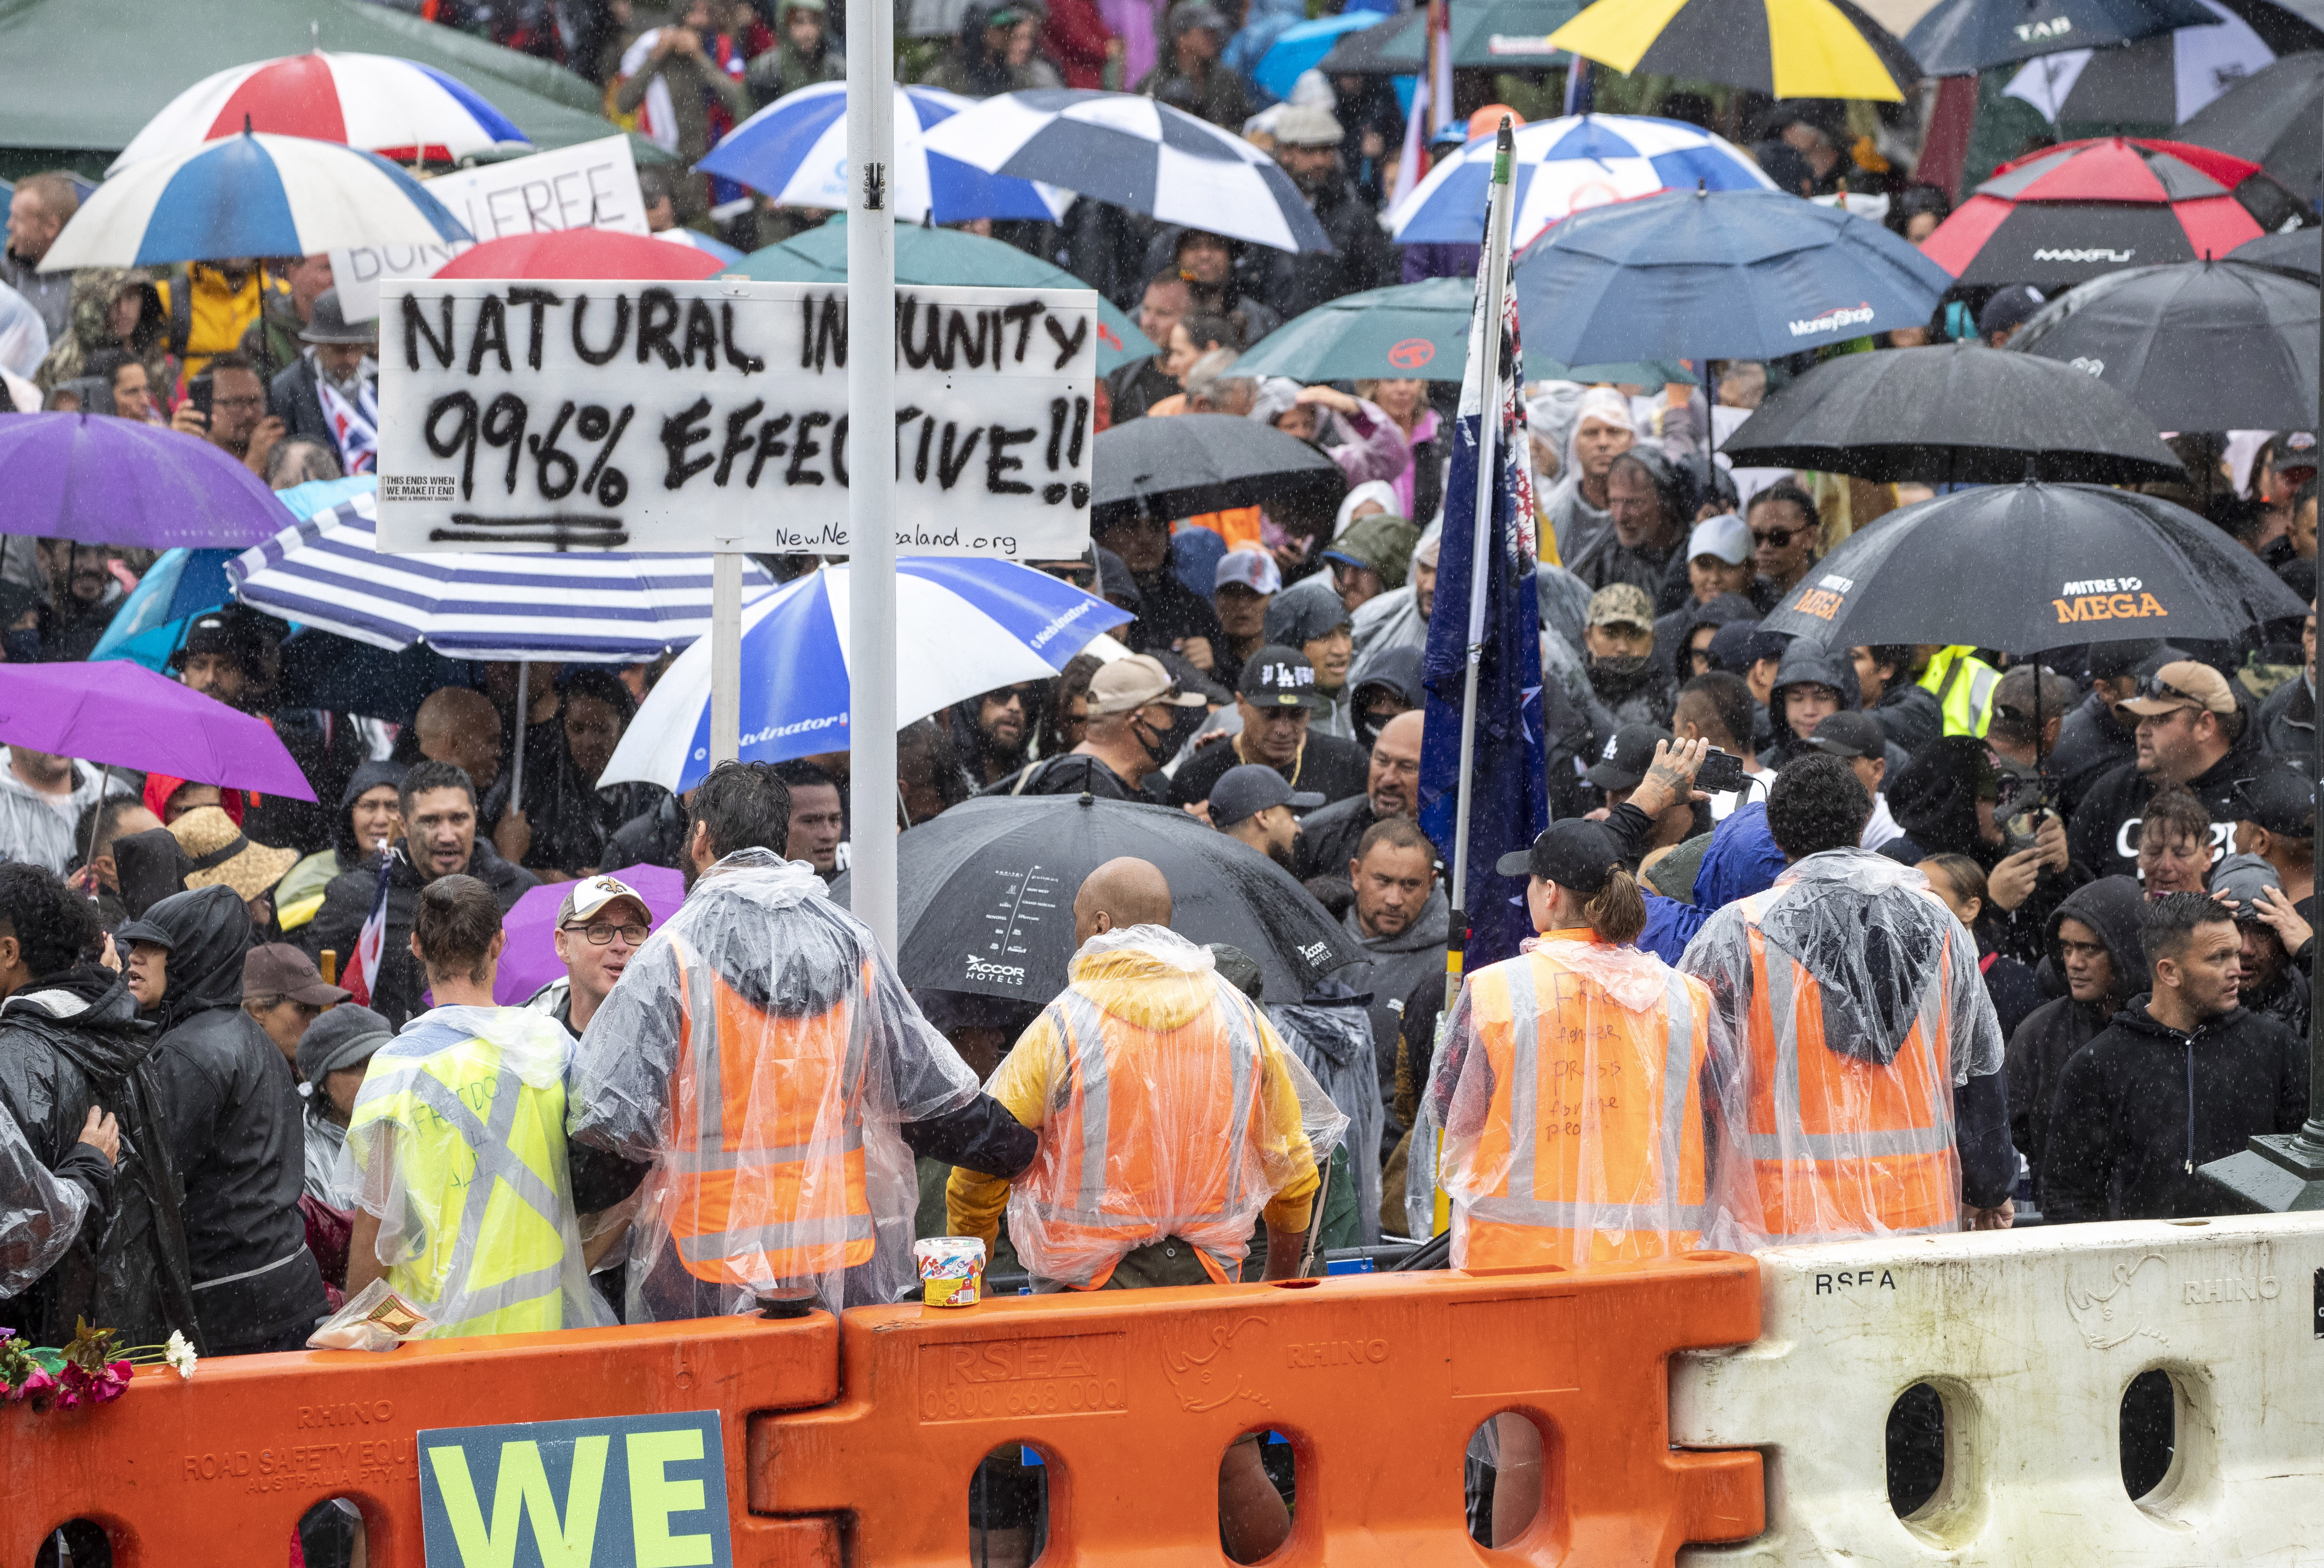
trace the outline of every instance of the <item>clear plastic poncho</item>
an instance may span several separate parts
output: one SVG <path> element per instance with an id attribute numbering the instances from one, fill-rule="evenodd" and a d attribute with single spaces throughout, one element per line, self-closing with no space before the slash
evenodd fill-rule
<path id="1" fill-rule="evenodd" d="M 432 1319 L 431 1339 L 609 1324 L 612 1315 L 590 1287 L 571 1196 L 565 1130 L 567 1069 L 573 1047 L 571 1037 L 550 1019 L 519 1008 L 444 1006 L 422 1014 L 372 1056 L 347 1128 L 337 1185 L 380 1222 L 376 1252 L 389 1284 Z"/>
<path id="2" fill-rule="evenodd" d="M 572 1139 L 654 1167 L 639 1192 L 628 1239 L 627 1319 L 632 1323 L 751 1312 L 759 1296 L 810 1293 L 826 1307 L 897 1300 L 916 1280 L 910 1253 L 918 1197 L 917 1167 L 899 1127 L 962 1109 L 979 1093 L 973 1074 L 916 1006 L 864 926 L 831 900 L 813 867 L 752 849 L 728 856 L 701 877 L 680 909 L 634 956 L 583 1037 L 568 1077 Z"/>
<path id="3" fill-rule="evenodd" d="M 1724 1043 L 1725 1026 L 1705 989 L 1640 949 L 1558 932 L 1534 941 L 1520 956 L 1480 969 L 1464 981 L 1423 1097 L 1415 1151 L 1434 1145 L 1436 1181 L 1450 1202 L 1453 1267 L 1493 1269 L 1551 1263 L 1569 1268 L 1662 1257 L 1720 1242 L 1707 1153 L 1722 1114 L 1710 1067 Z M 1429 1171 L 1416 1152 L 1412 1189 L 1425 1202 Z"/>
<path id="4" fill-rule="evenodd" d="M 1307 1069 L 1349 1121 L 1344 1139 L 1352 1155 L 1347 1165 L 1353 1176 L 1362 1245 L 1377 1245 L 1379 1240 L 1380 1173 L 1378 1156 L 1383 1112 L 1379 1092 L 1376 1053 L 1367 1006 L 1358 992 L 1342 998 L 1318 994 L 1303 1002 L 1268 1005 L 1263 1010 L 1301 1065 Z"/>
<path id="5" fill-rule="evenodd" d="M 2004 1040 L 1978 966 L 1976 941 L 1915 871 L 1878 854 L 1849 847 L 1802 859 L 1767 891 L 1720 909 L 1690 942 L 1679 968 L 1708 984 L 1731 1033 L 1729 1049 L 1717 1059 L 1740 1111 L 1735 1136 L 1720 1149 L 1721 1190 L 1751 1190 L 1760 1211 L 1752 1247 L 1960 1228 L 1960 1162 L 1954 1145 L 1953 1088 L 2003 1069 Z"/>
<path id="6" fill-rule="evenodd" d="M 11 1113 L 0 1105 L 0 1298 L 14 1297 L 29 1289 L 64 1257 L 77 1238 L 92 1205 L 88 1194 L 77 1183 L 58 1177 L 40 1161 Z"/>
<path id="7" fill-rule="evenodd" d="M 1347 1121 L 1254 1003 L 1217 974 L 1209 950 L 1161 926 L 1137 925 L 1102 934 L 1085 943 L 1071 963 L 1069 985 L 1028 1028 L 992 1078 L 991 1093 L 1025 1120 L 1024 1107 L 1040 1106 L 1039 1148 L 1033 1163 L 1014 1179 L 1007 1219 L 1018 1252 L 1035 1277 L 1082 1288 L 1102 1284 L 1120 1259 L 1137 1247 L 1175 1237 L 1194 1245 L 1214 1277 L 1235 1278 L 1263 1210 L 1314 1193 L 1318 1169 L 1344 1135 Z"/>

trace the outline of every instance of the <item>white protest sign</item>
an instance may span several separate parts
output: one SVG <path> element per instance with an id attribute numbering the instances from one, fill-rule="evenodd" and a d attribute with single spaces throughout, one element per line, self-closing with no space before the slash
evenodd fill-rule
<path id="1" fill-rule="evenodd" d="M 380 339 L 378 543 L 383 551 L 588 549 L 849 553 L 846 290 L 842 286 L 713 280 L 689 282 L 417 281 L 390 286 Z M 1093 291 L 913 287 L 897 292 L 895 540 L 899 553 L 1057 558 L 1079 555 L 1088 543 L 1097 298 Z"/>
<path id="2" fill-rule="evenodd" d="M 439 176 L 425 182 L 425 188 L 469 229 L 478 242 L 515 235 L 592 227 L 640 235 L 650 233 L 629 140 L 615 136 Z M 377 318 L 383 281 L 427 277 L 471 245 L 454 241 L 423 245 L 347 248 L 330 252 L 334 280 L 347 320 L 366 320 Z"/>

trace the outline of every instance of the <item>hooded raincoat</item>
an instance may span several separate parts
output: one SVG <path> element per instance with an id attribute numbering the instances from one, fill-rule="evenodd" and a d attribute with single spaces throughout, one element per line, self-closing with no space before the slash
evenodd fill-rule
<path id="1" fill-rule="evenodd" d="M 2093 1002 L 2079 1002 L 2069 993 L 2046 1001 L 2025 1017 L 2009 1038 L 2006 1055 L 2013 1142 L 2029 1164 L 2036 1204 L 2042 1207 L 2041 1183 L 2049 1135 L 2051 1114 L 2066 1065 L 2081 1047 L 2105 1029 L 2126 1000 L 2148 989 L 2140 920 L 2144 898 L 2135 879 L 2116 876 L 2089 882 L 2064 898 L 2048 921 L 2046 938 L 2052 965 L 2062 980 L 2061 922 L 2070 917 L 2089 927 L 2106 946 L 2115 979 L 2107 995 Z"/>
<path id="2" fill-rule="evenodd" d="M 279 925 L 286 933 L 313 919 L 320 909 L 326 890 L 332 879 L 362 866 L 373 853 L 356 841 L 351 813 L 355 802 L 369 790 L 383 786 L 399 786 L 407 770 L 403 765 L 385 761 L 365 761 L 357 766 L 342 791 L 333 828 L 331 847 L 303 857 L 284 877 L 273 891 Z"/>

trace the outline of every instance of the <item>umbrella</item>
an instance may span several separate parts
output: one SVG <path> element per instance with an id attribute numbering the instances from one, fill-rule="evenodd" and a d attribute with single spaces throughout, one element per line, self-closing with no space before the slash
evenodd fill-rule
<path id="1" fill-rule="evenodd" d="M 899 285 L 954 285 L 1003 288 L 1090 289 L 1089 283 L 1003 242 L 958 230 L 899 225 L 894 233 L 896 278 Z M 846 233 L 844 215 L 822 226 L 751 254 L 731 269 L 741 276 L 760 281 L 844 283 L 846 280 Z M 1157 348 L 1117 306 L 1099 296 L 1097 370 L 1104 375 L 1129 360 L 1156 355 Z"/>
<path id="2" fill-rule="evenodd" d="M 284 526 L 285 515 L 272 493 L 241 462 L 205 439 L 162 427 L 82 412 L 20 413 L 0 420 L 0 495 L 6 496 L 6 524 L 11 531 L 101 544 L 134 545 L 164 549 L 179 546 L 242 548 L 272 537 Z"/>
<path id="3" fill-rule="evenodd" d="M 189 152 L 145 160 L 105 182 L 65 226 L 41 263 L 44 272 L 93 266 L 132 266 L 250 256 L 309 255 L 352 246 L 419 245 L 474 237 L 457 219 L 410 175 L 376 153 L 308 138 L 245 133 L 210 142 Z"/>
<path id="4" fill-rule="evenodd" d="M 1974 345 L 1956 345 L 1834 357 L 1770 395 L 1720 447 L 1738 465 L 1849 474 L 1877 482 L 2006 484 L 2025 478 L 2110 484 L 2184 480 L 2184 471 L 2140 408 L 2071 367 Z"/>
<path id="5" fill-rule="evenodd" d="M 189 549 L 180 547 L 163 552 L 141 576 L 135 588 L 124 598 L 88 657 L 92 659 L 130 658 L 150 669 L 162 669 L 182 641 L 187 624 L 194 616 L 225 604 L 232 596 L 225 565 L 237 553 L 230 549 Z"/>
<path id="6" fill-rule="evenodd" d="M 2181 28 L 2212 24 L 2217 19 L 2197 0 L 1941 0 L 1913 24 L 1903 42 L 1925 72 L 1932 76 L 1974 75 L 1983 70 L 2043 56 L 2133 42 Z"/>
<path id="7" fill-rule="evenodd" d="M 1901 101 L 1922 72 L 1902 43 L 1849 0 L 1600 0 L 1550 36 L 1549 43 L 1629 75 L 1642 72 L 1742 87 L 1777 97 L 1835 97 Z"/>
<path id="8" fill-rule="evenodd" d="M 520 1006 L 544 986 L 565 976 L 565 968 L 556 957 L 553 941 L 558 910 L 571 883 L 555 882 L 529 889 L 503 916 L 504 945 L 494 978 L 493 998 L 502 1006 Z M 650 928 L 659 929 L 682 905 L 685 896 L 684 878 L 678 871 L 657 865 L 639 864 L 606 873 L 636 891 L 647 904 Z M 586 941 L 577 932 L 569 939 Z"/>
<path id="9" fill-rule="evenodd" d="M 2027 64 L 2011 79 L 2005 95 L 2028 103 L 2052 123 L 2168 125 L 2182 122 L 2240 80 L 2271 63 L 2276 56 L 2248 23 L 2216 0 L 2196 0 L 2206 14 L 2204 22 L 2118 47 L 2052 53 Z"/>
<path id="10" fill-rule="evenodd" d="M 700 280 L 723 272 L 726 263 L 706 251 L 664 243 L 658 237 L 586 227 L 567 230 L 516 235 L 481 243 L 452 259 L 431 274 L 437 278 L 569 280 Z"/>
<path id="11" fill-rule="evenodd" d="M 1378 11 L 1351 11 L 1295 23 L 1280 34 L 1261 58 L 1252 75 L 1257 85 L 1277 98 L 1287 98 L 1301 74 L 1321 63 L 1347 33 L 1366 32 L 1399 19 Z"/>
<path id="12" fill-rule="evenodd" d="M 1671 192 L 1578 213 L 1550 229 L 1528 248 L 1515 271 L 1526 344 L 1571 364 L 1655 356 L 1772 359 L 1895 328 L 1925 325 L 1951 280 L 1916 248 L 1876 222 L 1772 190 Z"/>
<path id="13" fill-rule="evenodd" d="M 745 254 L 736 247 L 704 234 L 700 230 L 686 227 L 674 227 L 670 229 L 653 231 L 651 238 L 695 249 L 717 258 L 724 264 L 731 265 L 741 261 Z"/>
<path id="14" fill-rule="evenodd" d="M 1134 420 L 1100 433 L 1093 445 L 1093 530 L 1121 518 L 1145 515 L 1176 518 L 1252 505 L 1291 492 L 1346 487 L 1335 463 L 1317 447 L 1255 420 L 1226 414 L 1195 414 Z"/>
<path id="15" fill-rule="evenodd" d="M 1551 45 L 1550 35 L 1581 12 L 1582 0 L 1489 0 L 1473 5 L 1465 1 L 1451 7 L 1448 23 L 1452 68 L 1499 70 L 1566 69 L 1572 57 Z M 1424 5 L 1397 18 L 1395 26 L 1355 32 L 1336 43 L 1317 67 L 1324 75 L 1415 75 L 1423 69 L 1426 51 L 1427 6 Z"/>
<path id="16" fill-rule="evenodd" d="M 2230 261 L 2131 269 L 2085 284 L 2043 308 L 2011 339 L 2011 351 L 2068 363 L 2124 392 L 2160 429 L 2314 429 L 2317 418 L 2319 305 L 2316 285 L 2268 269 Z"/>
<path id="17" fill-rule="evenodd" d="M 2246 243 L 2230 253 L 2227 259 L 2314 279 L 2324 274 L 2324 229 L 2311 227 L 2266 235 Z"/>
<path id="18" fill-rule="evenodd" d="M 129 660 L 12 665 L 0 686 L 0 743 L 192 780 L 311 801 L 317 798 L 300 769 L 267 723 Z"/>
<path id="19" fill-rule="evenodd" d="M 1174 107 L 1135 94 L 1046 88 L 1000 95 L 957 114 L 925 134 L 928 149 L 994 173 L 1044 181 L 1173 224 L 1187 225 L 1284 251 L 1329 251 L 1330 243 L 1294 183 L 1269 156 L 1244 140 Z"/>
<path id="20" fill-rule="evenodd" d="M 845 107 L 846 83 L 835 81 L 804 87 L 769 104 L 726 134 L 697 167 L 760 191 L 777 206 L 848 210 Z M 1028 180 L 994 176 L 969 163 L 929 152 L 923 142 L 926 130 L 973 106 L 975 100 L 925 87 L 897 87 L 893 121 L 892 200 L 898 222 L 951 224 L 981 217 L 1056 221 L 1071 198 L 1043 190 Z"/>
<path id="21" fill-rule="evenodd" d="M 137 133 L 106 171 L 116 174 L 130 164 L 236 134 L 247 124 L 255 131 L 341 143 L 401 162 L 453 162 L 477 153 L 533 148 L 522 131 L 477 92 L 437 67 L 391 55 L 318 51 L 233 66 L 208 77 L 179 94 Z"/>
<path id="22" fill-rule="evenodd" d="M 1515 215 L 1510 243 L 1513 253 L 1572 211 L 1665 190 L 1775 189 L 1757 165 L 1723 138 L 1680 121 L 1638 116 L 1584 115 L 1528 124 L 1515 132 Z M 1410 203 L 1399 205 L 1395 236 L 1399 243 L 1479 243 L 1482 232 L 1497 136 L 1473 138 L 1459 152 L 1439 161 L 1416 188 Z"/>
<path id="23" fill-rule="evenodd" d="M 2221 256 L 2262 232 L 2262 226 L 2231 191 L 2258 168 L 2219 152 L 2174 143 L 2116 137 L 2065 143 L 2005 165 L 1924 241 L 1925 253 L 1965 285 L 2028 282 L 2044 291 L 2080 283 L 2121 267 Z"/>
<path id="24" fill-rule="evenodd" d="M 1093 595 L 1017 562 L 981 558 L 907 557 L 896 566 L 897 715 L 903 725 L 986 690 L 1054 675 L 1094 636 L 1133 618 Z M 830 565 L 744 608 L 742 624 L 741 759 L 773 761 L 849 748 L 850 688 L 846 647 L 849 568 Z M 616 749 L 599 783 L 646 780 L 680 793 L 694 787 L 708 771 L 710 650 L 706 638 L 679 656 L 650 693 Z"/>
<path id="25" fill-rule="evenodd" d="M 375 479 L 364 475 L 364 488 L 244 552 L 226 568 L 239 599 L 255 608 L 380 648 L 400 650 L 420 641 L 451 658 L 630 662 L 650 660 L 692 642 L 708 631 L 713 567 L 708 556 L 586 553 L 520 555 L 458 551 L 384 555 L 376 549 Z M 761 568 L 745 564 L 745 597 L 772 586 Z"/>
<path id="26" fill-rule="evenodd" d="M 2312 203 L 2324 196 L 2324 152 L 2319 152 L 2319 121 L 2324 115 L 2324 53 L 2306 52 L 2280 59 L 2236 83 L 2185 120 L 2177 134 L 2181 140 L 2260 163 L 2303 200 Z"/>
<path id="27" fill-rule="evenodd" d="M 1966 489 L 1895 512 L 1834 548 L 1761 623 L 1763 631 L 1808 637 L 1827 647 L 1932 642 L 2028 650 L 2083 642 L 2168 637 L 2178 641 L 2239 639 L 2256 623 L 2305 614 L 2306 604 L 2251 553 L 2198 515 L 2159 497 L 2094 486 L 2031 483 Z"/>
<path id="28" fill-rule="evenodd" d="M 1324 974 L 1361 956 L 1344 934 L 1280 865 L 1180 810 L 1082 796 L 973 798 L 905 833 L 898 843 L 898 954 L 906 985 L 991 995 L 1041 1005 L 1065 987 L 1075 946 L 1071 906 L 1082 881 L 1102 862 L 1124 855 L 1145 859 L 1162 870 L 1173 890 L 1172 928 L 1196 942 L 1231 944 L 1259 964 L 1269 999 L 1290 1001 L 1310 995 Z M 834 888 L 834 899 L 846 902 L 853 880 L 844 874 Z"/>

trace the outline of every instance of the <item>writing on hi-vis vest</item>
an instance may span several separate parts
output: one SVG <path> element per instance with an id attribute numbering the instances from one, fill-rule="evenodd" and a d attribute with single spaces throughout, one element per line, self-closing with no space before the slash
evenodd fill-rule
<path id="1" fill-rule="evenodd" d="M 2165 618 L 2169 613 L 2153 595 L 2144 590 L 2142 578 L 2122 577 L 2071 581 L 2061 584 L 2061 595 L 2052 600 L 2060 624 L 2113 620 Z"/>
<path id="2" fill-rule="evenodd" d="M 425 1560 L 429 1568 L 732 1568 L 731 1538 L 718 1412 L 700 1412 L 424 1431 L 419 1436 Z"/>

